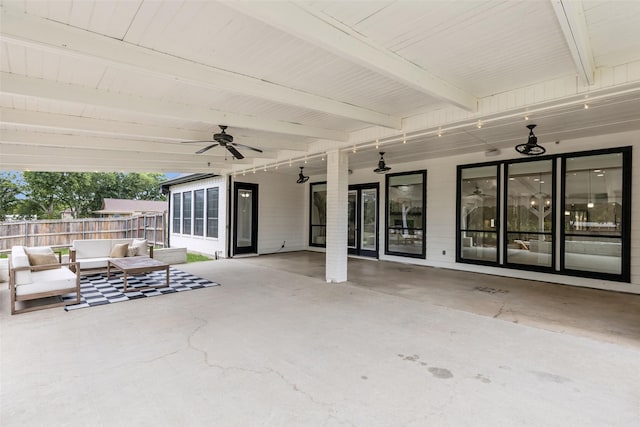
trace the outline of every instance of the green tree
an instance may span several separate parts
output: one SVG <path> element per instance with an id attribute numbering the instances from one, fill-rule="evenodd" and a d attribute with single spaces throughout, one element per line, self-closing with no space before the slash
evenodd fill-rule
<path id="1" fill-rule="evenodd" d="M 35 214 L 45 218 L 59 218 L 62 211 L 68 209 L 75 218 L 92 216 L 92 212 L 101 208 L 103 198 L 137 199 L 144 200 L 164 200 L 160 190 L 160 182 L 166 178 L 163 174 L 86 173 L 26 172 L 23 175 L 26 183 L 27 202 L 22 205 L 23 214 Z"/>
<path id="2" fill-rule="evenodd" d="M 22 191 L 22 186 L 18 183 L 18 178 L 15 174 L 6 172 L 0 172 L 0 221 L 4 221 L 7 215 L 14 214 L 15 210 L 19 203 L 19 199 L 18 197 Z"/>

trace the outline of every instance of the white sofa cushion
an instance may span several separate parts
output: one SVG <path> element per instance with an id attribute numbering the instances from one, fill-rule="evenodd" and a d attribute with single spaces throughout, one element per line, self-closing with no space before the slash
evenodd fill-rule
<path id="1" fill-rule="evenodd" d="M 29 295 L 44 292 L 73 288 L 76 286 L 76 274 L 72 272 L 64 266 L 63 268 L 33 272 L 32 275 L 33 282 L 28 284 L 23 284 L 16 287 L 16 295 L 18 296 Z"/>
<path id="2" fill-rule="evenodd" d="M 13 246 L 11 254 L 11 268 L 30 267 L 30 265 L 28 257 L 23 246 Z M 15 271 L 15 285 L 21 285 L 28 284 L 32 282 L 32 274 L 30 270 L 24 270 L 20 271 Z"/>
<path id="3" fill-rule="evenodd" d="M 80 269 L 89 269 L 106 268 L 110 257 L 94 257 L 96 258 L 76 259 L 80 266 Z"/>
<path id="4" fill-rule="evenodd" d="M 84 258 L 95 258 L 108 257 L 112 248 L 112 239 L 88 239 L 86 240 L 73 240 L 73 247 L 76 251 L 76 260 L 79 261 Z"/>

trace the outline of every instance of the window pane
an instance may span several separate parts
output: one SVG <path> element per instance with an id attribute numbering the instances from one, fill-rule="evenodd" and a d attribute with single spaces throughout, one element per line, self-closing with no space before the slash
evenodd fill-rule
<path id="1" fill-rule="evenodd" d="M 327 186 L 324 182 L 319 184 L 311 184 L 311 197 L 310 220 L 311 233 L 310 240 L 310 244 L 320 246 L 324 246 L 326 243 L 326 208 Z"/>
<path id="2" fill-rule="evenodd" d="M 192 192 L 184 192 L 183 195 L 183 234 L 191 234 L 191 198 Z"/>
<path id="3" fill-rule="evenodd" d="M 463 231 L 461 237 L 461 258 L 467 260 L 479 260 L 484 261 L 497 262 L 497 233 L 493 232 L 475 232 Z"/>
<path id="4" fill-rule="evenodd" d="M 424 220 L 424 188 L 423 184 L 425 172 L 403 175 L 387 175 L 387 208 L 388 212 L 387 235 L 387 247 L 388 253 L 394 253 L 424 256 Z"/>
<path id="5" fill-rule="evenodd" d="M 461 208 L 460 227 L 464 230 L 478 230 L 495 231 L 497 226 L 497 166 L 487 166 L 485 167 L 469 168 L 462 170 L 461 199 Z"/>
<path id="6" fill-rule="evenodd" d="M 204 236 L 204 190 L 196 190 L 194 193 L 194 235 L 200 236 Z"/>
<path id="7" fill-rule="evenodd" d="M 219 188 L 208 188 L 207 191 L 207 237 L 211 237 L 218 238 L 218 220 Z"/>
<path id="8" fill-rule="evenodd" d="M 552 267 L 552 252 L 553 244 L 552 235 L 541 234 L 517 233 L 507 233 L 507 250 L 506 259 L 508 263 L 513 263 L 546 267 Z"/>
<path id="9" fill-rule="evenodd" d="M 459 221 L 461 234 L 460 239 L 460 258 L 467 260 L 476 260 L 492 262 L 498 262 L 497 242 L 498 244 L 497 234 L 499 222 L 498 217 L 498 194 L 497 177 L 498 169 L 496 165 L 466 168 L 461 170 L 460 216 Z"/>
<path id="10" fill-rule="evenodd" d="M 173 193 L 173 233 L 180 233 L 181 231 L 181 193 Z"/>
<path id="11" fill-rule="evenodd" d="M 565 176 L 566 182 L 565 207 L 564 217 L 565 231 L 570 232 L 579 232 L 579 234 L 604 235 L 621 236 L 622 212 L 622 153 L 580 157 L 567 159 Z"/>
<path id="12" fill-rule="evenodd" d="M 622 180 L 623 160 L 622 153 L 613 153 L 609 154 L 578 157 L 566 159 L 565 186 L 566 190 L 564 220 L 565 241 L 564 264 L 566 269 L 616 274 L 622 274 L 622 221 L 623 195 Z"/>
<path id="13" fill-rule="evenodd" d="M 507 241 L 506 262 L 545 267 L 552 267 L 553 232 L 552 228 L 554 211 L 553 206 L 554 195 L 553 188 L 553 160 L 543 160 L 511 164 L 507 164 L 507 180 L 506 184 L 507 202 L 506 212 L 507 216 Z"/>
<path id="14" fill-rule="evenodd" d="M 612 274 L 621 274 L 621 260 L 622 242 L 620 238 L 588 237 L 568 236 L 565 240 L 565 268 L 574 270 L 578 270 L 607 273 Z"/>

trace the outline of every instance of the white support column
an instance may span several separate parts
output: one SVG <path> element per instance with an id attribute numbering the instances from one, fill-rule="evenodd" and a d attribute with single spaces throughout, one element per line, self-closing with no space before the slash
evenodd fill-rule
<path id="1" fill-rule="evenodd" d="M 348 157 L 347 153 L 336 150 L 327 153 L 327 198 L 326 209 L 327 213 L 326 228 L 326 282 L 331 283 L 338 283 L 347 281 L 347 257 L 348 253 L 347 246 L 348 218 Z"/>

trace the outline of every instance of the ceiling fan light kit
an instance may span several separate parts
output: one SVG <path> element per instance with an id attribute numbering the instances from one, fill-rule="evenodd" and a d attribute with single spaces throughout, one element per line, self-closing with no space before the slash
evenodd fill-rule
<path id="1" fill-rule="evenodd" d="M 390 170 L 392 168 L 387 166 L 386 165 L 383 157 L 385 153 L 384 152 L 380 152 L 380 158 L 378 162 L 378 165 L 376 169 L 374 169 L 374 172 L 379 174 L 383 174 Z"/>
<path id="2" fill-rule="evenodd" d="M 537 144 L 537 137 L 534 135 L 533 130 L 537 125 L 535 124 L 530 124 L 526 126 L 529 130 L 528 140 L 527 143 L 516 145 L 515 150 L 520 153 L 526 155 L 534 156 L 543 154 L 547 151 L 545 148 Z"/>

